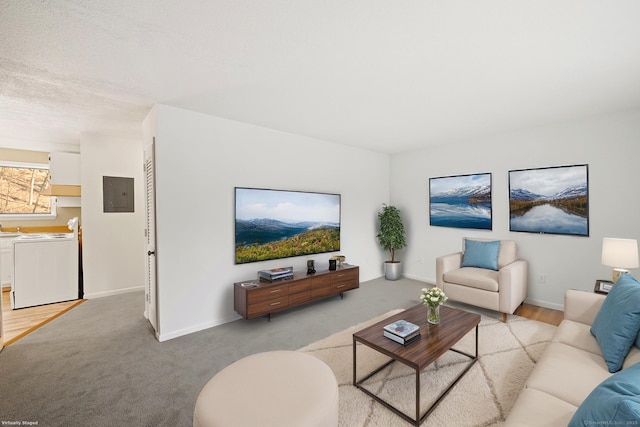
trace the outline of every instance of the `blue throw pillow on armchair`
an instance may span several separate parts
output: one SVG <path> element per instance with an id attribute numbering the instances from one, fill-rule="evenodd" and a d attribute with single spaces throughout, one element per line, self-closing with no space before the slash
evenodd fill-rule
<path id="1" fill-rule="evenodd" d="M 624 274 L 614 285 L 603 303 L 594 320 L 591 330 L 599 345 L 610 372 L 615 372 L 619 371 L 631 347 L 638 338 L 640 330 L 640 283 L 629 274 Z"/>
<path id="2" fill-rule="evenodd" d="M 498 257 L 500 245 L 500 241 L 480 241 L 465 239 L 465 249 L 461 267 L 476 267 L 494 270 L 498 271 Z"/>

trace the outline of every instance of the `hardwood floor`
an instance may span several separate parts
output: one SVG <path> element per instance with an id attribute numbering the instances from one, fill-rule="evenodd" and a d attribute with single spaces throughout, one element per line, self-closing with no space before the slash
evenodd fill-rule
<path id="1" fill-rule="evenodd" d="M 564 317 L 563 312 L 561 311 L 545 308 L 525 303 L 520 306 L 516 310 L 514 314 L 523 317 L 538 321 L 544 322 L 558 326 Z"/>
<path id="2" fill-rule="evenodd" d="M 7 346 L 52 320 L 70 310 L 85 301 L 83 300 L 77 300 L 14 310 L 11 309 L 10 298 L 10 291 L 6 288 L 2 290 L 2 315 L 3 335 L 4 345 Z"/>

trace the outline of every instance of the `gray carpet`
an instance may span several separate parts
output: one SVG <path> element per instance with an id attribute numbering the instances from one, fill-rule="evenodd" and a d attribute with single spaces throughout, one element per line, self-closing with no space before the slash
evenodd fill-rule
<path id="1" fill-rule="evenodd" d="M 264 318 L 237 321 L 161 343 L 155 339 L 150 325 L 143 317 L 144 293 L 133 293 L 91 300 L 84 303 L 6 348 L 0 354 L 0 422 L 36 423 L 40 426 L 191 426 L 194 405 L 198 394 L 206 382 L 225 366 L 249 354 L 276 349 L 298 349 L 322 338 L 396 308 L 406 308 L 418 303 L 419 290 L 426 284 L 405 278 L 391 283 L 383 278 L 362 283 L 359 289 L 345 294 L 345 298 L 334 297 L 274 315 L 270 323 Z"/>

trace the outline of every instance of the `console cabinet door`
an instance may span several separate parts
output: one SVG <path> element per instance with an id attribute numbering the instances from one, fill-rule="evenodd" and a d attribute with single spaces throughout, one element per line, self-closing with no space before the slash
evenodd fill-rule
<path id="1" fill-rule="evenodd" d="M 310 279 L 301 279 L 303 280 L 298 280 L 289 284 L 289 306 L 294 306 L 303 304 L 309 302 L 311 299 L 311 283 Z"/>
<path id="2" fill-rule="evenodd" d="M 311 278 L 311 298 L 314 299 L 326 297 L 331 295 L 331 276 L 328 274 L 324 274 L 326 275 L 316 276 Z"/>

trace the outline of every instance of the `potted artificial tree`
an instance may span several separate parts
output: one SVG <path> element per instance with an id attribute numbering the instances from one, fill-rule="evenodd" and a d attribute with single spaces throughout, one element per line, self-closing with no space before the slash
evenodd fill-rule
<path id="1" fill-rule="evenodd" d="M 391 260 L 385 261 L 384 268 L 386 280 L 397 280 L 400 278 L 401 266 L 401 262 L 395 259 L 395 251 L 406 247 L 405 232 L 399 209 L 394 206 L 389 206 L 384 203 L 382 211 L 378 212 L 379 224 L 379 231 L 376 237 L 383 248 L 389 252 L 391 256 Z"/>

